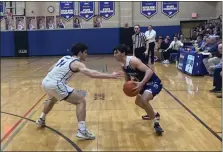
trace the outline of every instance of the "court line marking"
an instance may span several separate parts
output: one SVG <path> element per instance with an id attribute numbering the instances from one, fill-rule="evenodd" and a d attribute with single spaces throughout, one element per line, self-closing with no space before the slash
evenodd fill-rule
<path id="1" fill-rule="evenodd" d="M 14 138 L 21 130 L 27 123 L 27 121 L 22 121 L 24 122 L 20 124 L 17 128 L 18 129 L 14 129 L 16 130 L 11 134 L 13 135 L 9 136 L 8 140 L 6 140 L 5 145 L 4 143 L 1 147 L 1 151 L 4 151 L 5 148 L 7 148 L 7 146 L 11 143 Z M 38 111 L 34 111 L 27 117 L 30 118 Z"/>
<path id="2" fill-rule="evenodd" d="M 82 150 L 72 141 L 67 137 L 55 129 L 50 127 L 46 125 L 45 128 L 46 128 L 52 131 L 57 134 L 63 138 L 72 145 L 73 148 L 75 148 L 75 150 L 79 151 L 77 152 L 82 152 Z M 34 123 L 36 123 L 34 120 L 24 117 L 14 114 L 6 112 L 1 111 L 1 113 L 7 114 L 13 116 L 18 117 L 22 119 L 25 119 Z"/>
<path id="3" fill-rule="evenodd" d="M 5 134 L 1 140 L 1 143 L 12 133 L 14 129 L 17 129 L 15 128 L 19 126 L 18 125 L 22 122 L 22 119 L 20 119 L 9 131 Z M 37 103 L 41 103 L 39 102 L 47 95 L 45 94 L 30 108 L 25 114 L 24 117 L 25 117 L 39 104 Z"/>
<path id="4" fill-rule="evenodd" d="M 186 110 L 198 121 L 207 129 L 210 131 L 208 132 L 210 132 L 218 139 L 222 142 L 222 138 L 216 133 L 206 124 L 197 116 L 187 107 L 176 97 L 170 92 L 165 88 L 163 87 L 164 90 L 173 98 L 183 107 L 186 109 L 184 110 Z"/>

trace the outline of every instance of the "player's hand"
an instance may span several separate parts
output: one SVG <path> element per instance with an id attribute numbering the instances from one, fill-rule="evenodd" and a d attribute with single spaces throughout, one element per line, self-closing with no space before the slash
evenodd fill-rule
<path id="1" fill-rule="evenodd" d="M 133 88 L 133 91 L 136 92 L 140 92 L 142 90 L 143 86 L 141 82 L 139 82 L 133 81 L 133 82 L 136 86 L 137 87 Z"/>
<path id="2" fill-rule="evenodd" d="M 144 53 L 145 57 L 146 56 L 148 55 L 148 51 L 147 49 Z"/>
<path id="3" fill-rule="evenodd" d="M 117 71 L 119 72 L 113 72 L 112 74 L 114 79 L 118 79 L 124 77 L 124 73 L 121 71 Z"/>

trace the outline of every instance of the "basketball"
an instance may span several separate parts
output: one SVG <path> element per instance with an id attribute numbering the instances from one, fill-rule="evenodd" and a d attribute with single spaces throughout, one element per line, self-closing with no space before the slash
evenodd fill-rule
<path id="1" fill-rule="evenodd" d="M 136 96 L 138 93 L 139 92 L 133 92 L 133 88 L 137 87 L 135 86 L 137 85 L 132 82 L 132 81 L 128 81 L 124 83 L 123 87 L 123 91 L 127 96 L 132 97 Z"/>

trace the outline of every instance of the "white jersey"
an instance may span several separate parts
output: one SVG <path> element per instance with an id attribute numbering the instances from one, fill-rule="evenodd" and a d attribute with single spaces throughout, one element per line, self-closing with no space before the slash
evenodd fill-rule
<path id="1" fill-rule="evenodd" d="M 75 72 L 70 69 L 70 64 L 75 61 L 79 61 L 79 59 L 77 58 L 75 58 L 71 56 L 65 56 L 63 57 L 57 62 L 53 68 L 47 75 L 45 79 L 51 80 L 53 81 L 66 83 L 66 82 L 73 74 Z"/>

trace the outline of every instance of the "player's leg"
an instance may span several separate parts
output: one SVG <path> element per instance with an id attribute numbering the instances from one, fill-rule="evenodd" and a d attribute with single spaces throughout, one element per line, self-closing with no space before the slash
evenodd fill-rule
<path id="1" fill-rule="evenodd" d="M 44 127 L 45 125 L 45 123 L 46 115 L 50 112 L 57 101 L 57 99 L 53 97 L 47 97 L 49 98 L 45 100 L 44 107 L 40 116 L 38 120 L 36 120 L 36 122 L 40 127 Z"/>
<path id="2" fill-rule="evenodd" d="M 139 96 L 137 96 L 135 102 L 136 105 L 145 110 L 145 109 L 141 102 L 141 97 Z M 144 120 L 150 120 L 152 119 L 148 116 L 150 115 L 143 115 L 142 118 Z M 155 116 L 159 121 L 160 117 L 160 114 L 157 112 L 155 112 Z"/>
<path id="3" fill-rule="evenodd" d="M 158 94 L 161 90 L 162 89 L 162 85 L 160 84 L 153 84 L 153 85 L 145 87 L 143 91 L 142 95 L 138 95 L 138 98 L 141 102 L 144 108 L 144 109 L 149 117 L 154 121 L 154 129 L 155 129 L 157 134 L 162 134 L 163 130 L 160 126 L 159 121 L 159 119 L 155 116 L 155 112 L 154 112 L 153 108 L 149 102 L 150 101 L 154 98 L 154 96 Z"/>
<path id="4" fill-rule="evenodd" d="M 84 97 L 80 94 L 79 94 L 74 90 L 65 100 L 69 103 L 76 105 L 76 114 L 78 121 L 78 129 L 77 134 L 76 136 L 83 139 L 91 139 L 89 140 L 95 139 L 95 136 L 89 132 L 86 126 L 86 121 L 85 123 L 86 115 L 86 101 Z"/>

